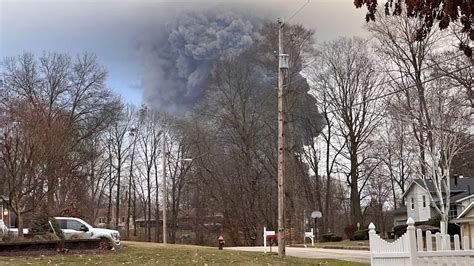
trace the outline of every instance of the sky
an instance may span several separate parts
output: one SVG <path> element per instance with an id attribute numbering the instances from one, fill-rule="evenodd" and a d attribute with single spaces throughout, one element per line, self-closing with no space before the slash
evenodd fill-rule
<path id="1" fill-rule="evenodd" d="M 144 63 L 143 58 L 138 55 L 138 42 L 156 34 L 157 30 L 185 12 L 212 9 L 238 8 L 264 19 L 275 20 L 279 17 L 288 18 L 307 2 L 307 0 L 240 0 L 215 1 L 207 0 L 182 1 L 178 0 L 12 0 L 0 0 L 0 59 L 30 51 L 38 56 L 45 52 L 59 52 L 73 55 L 85 52 L 95 53 L 99 61 L 108 71 L 107 86 L 120 95 L 125 102 L 139 105 L 144 102 L 143 83 Z M 316 42 L 328 41 L 341 36 L 365 36 L 364 25 L 365 10 L 355 9 L 352 0 L 312 0 L 289 22 L 299 23 L 308 28 L 316 30 Z"/>

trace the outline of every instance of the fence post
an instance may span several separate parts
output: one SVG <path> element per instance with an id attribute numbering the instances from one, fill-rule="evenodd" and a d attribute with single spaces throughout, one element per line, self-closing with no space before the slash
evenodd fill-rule
<path id="1" fill-rule="evenodd" d="M 267 251 L 266 246 L 267 243 L 265 242 L 267 241 L 266 238 L 266 227 L 264 227 L 263 234 L 264 249 L 264 253 L 268 252 Z"/>
<path id="2" fill-rule="evenodd" d="M 374 264 L 373 251 L 375 250 L 373 250 L 376 246 L 377 245 L 375 242 L 376 235 L 375 226 L 373 223 L 370 223 L 368 228 L 369 230 L 369 241 L 370 253 L 371 265 L 376 265 Z"/>
<path id="3" fill-rule="evenodd" d="M 408 245 L 409 259 L 410 265 L 417 265 L 417 257 L 418 257 L 416 244 L 416 239 L 414 221 L 410 216 L 407 221 L 407 225 L 408 225 L 407 229 L 408 239 Z"/>

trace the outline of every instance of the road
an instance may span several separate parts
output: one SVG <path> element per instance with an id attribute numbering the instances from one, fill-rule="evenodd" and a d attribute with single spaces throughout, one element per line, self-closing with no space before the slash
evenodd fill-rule
<path id="1" fill-rule="evenodd" d="M 370 252 L 363 250 L 356 250 L 334 249 L 306 248 L 293 247 L 286 247 L 286 255 L 291 256 L 305 258 L 326 258 L 344 260 L 349 261 L 366 263 L 370 263 Z M 262 247 L 228 247 L 227 249 L 246 251 L 263 252 L 264 248 Z M 272 251 L 277 252 L 278 248 L 273 246 Z"/>

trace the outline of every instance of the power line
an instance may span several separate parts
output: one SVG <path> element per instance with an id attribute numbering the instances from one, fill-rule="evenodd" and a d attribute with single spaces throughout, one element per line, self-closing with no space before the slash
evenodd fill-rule
<path id="1" fill-rule="evenodd" d="M 356 103 L 351 106 L 351 108 L 357 106 L 381 99 L 398 93 L 415 87 L 420 84 L 415 84 L 410 86 L 393 91 L 367 100 L 363 102 Z M 471 65 L 458 69 L 433 77 L 429 79 L 424 80 L 421 84 L 422 85 L 429 82 L 433 81 L 439 78 L 445 77 L 447 75 L 456 73 L 465 69 L 471 68 L 472 66 L 469 66 Z M 332 114 L 330 113 L 335 114 L 333 113 L 343 110 L 340 108 L 338 109 L 330 110 L 324 113 Z M 393 82 L 395 81 L 393 80 L 390 81 L 385 83 Z M 378 86 L 383 85 L 383 83 L 376 85 Z M 294 115 L 296 114 L 291 114 Z"/>
<path id="2" fill-rule="evenodd" d="M 448 72 L 442 75 L 439 75 L 425 80 L 419 84 L 416 84 L 403 88 L 384 94 L 381 95 L 367 100 L 363 102 L 355 103 L 352 107 L 357 106 L 365 104 L 365 103 L 374 101 L 390 96 L 417 86 L 418 85 L 422 85 L 424 84 L 435 80 L 446 76 L 447 75 L 456 73 L 465 69 L 471 68 L 471 66 L 468 66 Z M 343 110 L 340 108 L 338 109 L 332 110 L 326 113 L 332 113 Z M 378 86 L 382 85 L 384 84 L 380 84 Z"/>
<path id="3" fill-rule="evenodd" d="M 375 85 L 373 87 L 377 87 L 391 83 L 408 76 L 410 74 L 408 73 L 407 73 L 403 75 L 386 81 L 382 81 Z M 464 55 L 460 54 L 455 56 L 454 56 L 445 60 L 441 62 L 426 66 L 419 71 L 425 70 L 432 67 L 452 60 Z M 285 83 L 284 87 L 287 87 L 296 82 L 304 80 L 307 80 L 307 78 L 300 76 L 299 78 L 291 80 L 286 84 Z M 453 72 L 449 72 L 439 76 L 440 77 L 446 76 L 450 74 L 457 72 L 455 71 Z M 290 92 L 293 93 L 306 93 L 308 92 L 294 91 L 294 90 Z M 298 73 L 293 75 L 293 76 L 297 76 Z M 458 69 L 459 71 L 464 69 Z M 404 89 L 408 89 L 409 87 L 408 88 L 404 88 Z M 467 68 L 469 67 L 471 66 L 467 66 Z M 421 83 L 424 84 L 425 82 Z M 288 91 L 287 94 L 289 93 Z"/>
<path id="4" fill-rule="evenodd" d="M 288 22 L 292 19 L 300 12 L 309 4 L 311 0 L 307 0 L 307 2 L 302 5 L 298 10 L 294 12 L 286 22 Z"/>
<path id="5" fill-rule="evenodd" d="M 374 98 L 367 100 L 367 101 L 354 104 L 353 106 L 358 106 L 366 103 L 384 98 L 398 93 L 414 87 L 420 84 L 415 84 L 410 86 L 384 94 Z M 444 72 L 446 73 L 427 79 L 420 83 L 422 85 L 424 84 L 446 76 L 472 67 L 473 66 L 469 65 L 449 72 Z M 386 81 L 379 82 L 378 84 L 374 85 L 374 87 L 379 87 L 383 85 L 389 84 L 403 78 L 409 75 L 408 73 L 393 79 Z M 287 86 L 295 82 L 302 80 L 306 80 L 308 79 L 302 76 L 298 78 L 290 81 Z M 440 62 L 444 63 L 461 56 L 462 55 L 457 55 Z M 440 63 L 436 63 L 425 67 L 420 70 L 425 70 L 439 64 Z M 341 109 L 335 109 L 326 113 L 333 113 L 339 111 Z"/>
<path id="6" fill-rule="evenodd" d="M 432 64 L 424 67 L 425 68 L 420 69 L 420 71 L 425 70 L 429 68 L 433 67 L 439 64 L 445 63 L 452 60 L 465 55 L 459 54 L 457 54 L 459 55 L 454 56 L 443 61 L 439 63 Z M 401 76 L 394 78 L 390 80 L 381 82 L 375 86 L 379 86 L 387 84 L 403 78 L 408 76 L 410 74 L 406 73 Z M 302 80 L 306 80 L 308 79 L 302 76 L 296 79 L 290 81 L 293 82 L 294 82 Z M 296 76 L 300 73 L 298 71 L 298 73 L 292 75 L 292 76 Z M 292 83 L 289 84 L 285 86 L 288 86 Z"/>

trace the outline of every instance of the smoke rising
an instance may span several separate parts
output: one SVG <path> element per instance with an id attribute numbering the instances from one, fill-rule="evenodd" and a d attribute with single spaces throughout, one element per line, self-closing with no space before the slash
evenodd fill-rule
<path id="1" fill-rule="evenodd" d="M 258 30 L 261 24 L 259 19 L 235 10 L 212 9 L 208 10 L 189 12 L 178 14 L 172 22 L 163 25 L 154 32 L 153 37 L 141 40 L 138 47 L 139 56 L 143 66 L 142 79 L 142 84 L 144 91 L 144 99 L 150 106 L 174 113 L 183 113 L 190 110 L 199 98 L 203 87 L 210 76 L 214 62 L 224 54 L 231 52 L 238 52 L 249 47 L 258 36 Z"/>

